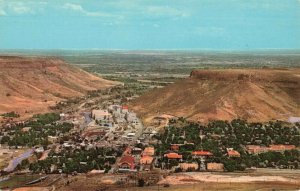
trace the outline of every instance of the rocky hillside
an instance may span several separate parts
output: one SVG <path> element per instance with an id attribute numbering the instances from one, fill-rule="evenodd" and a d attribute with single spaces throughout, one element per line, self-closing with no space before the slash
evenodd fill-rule
<path id="1" fill-rule="evenodd" d="M 84 95 L 87 91 L 110 87 L 116 84 L 115 83 L 98 77 L 88 73 L 80 69 L 67 64 L 62 60 L 56 58 L 34 57 L 1 56 L 0 56 L 0 114 L 5 112 L 16 111 L 20 113 L 34 113 L 48 111 L 48 106 L 56 104 L 54 103 L 65 98 L 80 96 Z"/>
<path id="2" fill-rule="evenodd" d="M 164 113 L 181 116 L 197 121 L 206 122 L 217 119 L 226 120 L 230 120 L 234 118 L 242 118 L 251 121 L 285 120 L 292 116 L 300 116 L 300 69 L 221 69 L 219 70 L 197 70 L 191 72 L 190 78 L 180 81 L 161 89 L 154 90 L 142 96 L 131 104 L 131 107 L 142 116 L 146 122 L 155 116 Z"/>

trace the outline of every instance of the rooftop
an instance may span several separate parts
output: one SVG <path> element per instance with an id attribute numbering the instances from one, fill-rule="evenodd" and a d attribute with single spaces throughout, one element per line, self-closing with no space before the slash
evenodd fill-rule
<path id="1" fill-rule="evenodd" d="M 150 156 L 143 156 L 140 160 L 140 164 L 151 164 L 152 163 L 154 158 Z"/>
<path id="2" fill-rule="evenodd" d="M 177 153 L 170 153 L 163 155 L 169 159 L 182 159 L 182 155 L 180 155 Z"/>
<path id="3" fill-rule="evenodd" d="M 143 152 L 142 155 L 145 156 L 153 156 L 155 151 L 154 152 L 154 147 L 146 147 Z"/>
<path id="4" fill-rule="evenodd" d="M 212 152 L 206 151 L 200 150 L 202 151 L 196 151 L 192 152 L 193 155 L 204 156 L 211 156 L 214 154 L 210 153 Z"/>
<path id="5" fill-rule="evenodd" d="M 232 150 L 228 150 L 227 154 L 228 154 L 229 157 L 240 157 L 240 153 L 238 151 Z"/>
<path id="6" fill-rule="evenodd" d="M 135 160 L 134 157 L 127 155 L 125 156 L 124 156 L 120 159 L 119 164 L 126 163 L 130 165 L 133 165 Z"/>

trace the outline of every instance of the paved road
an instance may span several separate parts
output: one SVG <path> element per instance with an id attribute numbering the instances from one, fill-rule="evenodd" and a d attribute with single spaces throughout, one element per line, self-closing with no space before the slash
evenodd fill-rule
<path id="1" fill-rule="evenodd" d="M 33 154 L 34 150 L 35 149 L 31 149 L 27 151 L 15 158 L 11 160 L 8 166 L 9 167 L 7 167 L 3 170 L 7 172 L 12 172 L 18 165 L 19 163 L 20 165 L 23 160 L 28 158 Z"/>

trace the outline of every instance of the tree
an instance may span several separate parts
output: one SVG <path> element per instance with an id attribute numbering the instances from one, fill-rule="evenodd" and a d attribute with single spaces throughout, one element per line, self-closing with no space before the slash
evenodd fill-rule
<path id="1" fill-rule="evenodd" d="M 145 182 L 144 179 L 143 180 L 142 178 L 138 180 L 138 186 L 140 187 L 144 187 Z"/>
<path id="2" fill-rule="evenodd" d="M 229 172 L 232 172 L 236 170 L 237 169 L 236 164 L 237 163 L 233 160 L 226 160 L 225 162 L 224 160 L 224 165 L 225 169 Z"/>
<path id="3" fill-rule="evenodd" d="M 1 144 L 8 143 L 10 141 L 10 137 L 8 136 L 3 136 L 1 140 Z"/>

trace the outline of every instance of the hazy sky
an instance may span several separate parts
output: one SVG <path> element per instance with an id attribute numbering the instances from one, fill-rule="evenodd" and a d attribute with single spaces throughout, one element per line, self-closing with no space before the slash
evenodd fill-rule
<path id="1" fill-rule="evenodd" d="M 0 0 L 0 49 L 131 49 L 205 49 L 228 50 L 269 49 L 300 49 L 300 0 Z"/>

